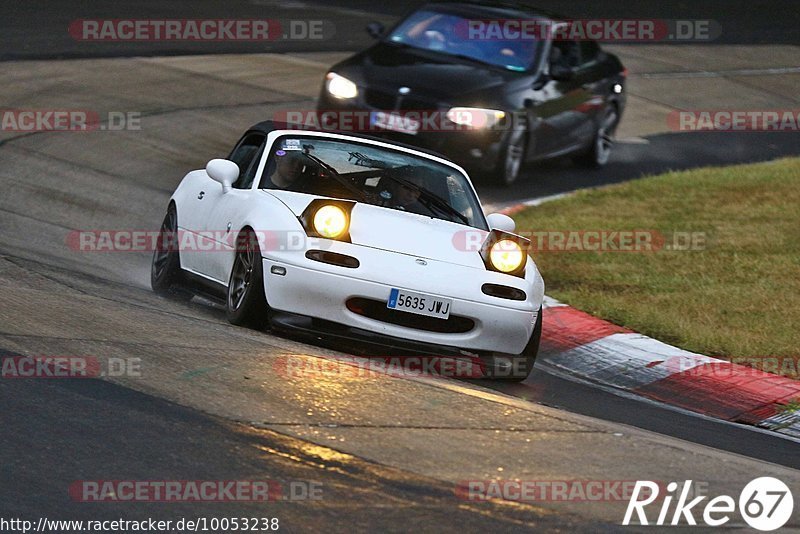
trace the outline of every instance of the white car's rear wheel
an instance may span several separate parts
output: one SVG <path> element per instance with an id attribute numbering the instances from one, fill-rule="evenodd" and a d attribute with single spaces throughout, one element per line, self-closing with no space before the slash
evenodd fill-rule
<path id="1" fill-rule="evenodd" d="M 237 237 L 236 254 L 229 282 L 226 301 L 226 314 L 228 321 L 235 325 L 262 328 L 269 324 L 269 309 L 264 290 L 262 257 L 255 233 L 251 231 L 245 231 Z"/>

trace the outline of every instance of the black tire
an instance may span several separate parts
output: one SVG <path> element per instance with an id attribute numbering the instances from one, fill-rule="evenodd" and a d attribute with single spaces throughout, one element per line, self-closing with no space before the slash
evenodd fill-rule
<path id="1" fill-rule="evenodd" d="M 528 143 L 528 135 L 526 131 L 521 129 L 514 129 L 509 136 L 500 153 L 496 167 L 491 177 L 494 185 L 504 187 L 508 187 L 517 181 L 525 161 Z"/>
<path id="2" fill-rule="evenodd" d="M 154 292 L 162 296 L 182 300 L 190 300 L 193 295 L 179 288 L 183 280 L 183 273 L 180 267 L 180 257 L 178 247 L 178 226 L 177 213 L 174 203 L 170 205 L 159 232 L 159 237 L 151 265 L 151 286 Z"/>
<path id="3" fill-rule="evenodd" d="M 490 363 L 487 367 L 487 378 L 498 381 L 513 383 L 524 381 L 530 374 L 533 371 L 538 354 L 542 330 L 542 310 L 540 307 L 537 317 L 533 332 L 529 341 L 521 354 L 515 356 L 507 355 L 495 355 L 490 358 Z"/>
<path id="4" fill-rule="evenodd" d="M 261 329 L 269 326 L 270 310 L 265 296 L 262 257 L 255 233 L 248 229 L 237 237 L 236 253 L 227 291 L 226 304 L 226 315 L 229 322 L 235 325 Z"/>
<path id="5" fill-rule="evenodd" d="M 612 105 L 605 110 L 596 128 L 592 144 L 585 153 L 575 158 L 576 162 L 583 166 L 591 168 L 602 168 L 608 163 L 613 147 L 615 134 L 619 121 L 619 114 L 616 107 Z"/>

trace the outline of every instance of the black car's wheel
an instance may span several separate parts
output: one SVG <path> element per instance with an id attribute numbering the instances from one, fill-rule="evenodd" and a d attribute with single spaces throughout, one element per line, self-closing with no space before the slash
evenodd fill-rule
<path id="1" fill-rule="evenodd" d="M 255 233 L 250 230 L 239 235 L 237 242 L 236 253 L 228 287 L 226 302 L 226 314 L 228 321 L 235 325 L 261 328 L 268 326 L 270 312 L 264 290 L 262 257 Z"/>
<path id="2" fill-rule="evenodd" d="M 180 266 L 180 259 L 178 247 L 178 227 L 177 212 L 174 204 L 170 204 L 169 208 L 160 228 L 158 241 L 153 256 L 151 267 L 151 286 L 154 292 L 160 295 L 187 301 L 192 296 L 188 292 L 180 291 L 179 287 L 183 278 Z"/>
<path id="3" fill-rule="evenodd" d="M 596 128 L 595 135 L 592 144 L 587 152 L 577 158 L 578 162 L 583 165 L 594 168 L 600 168 L 604 166 L 608 163 L 613 147 L 615 134 L 619 121 L 619 115 L 617 110 L 613 105 L 605 110 Z"/>
<path id="4" fill-rule="evenodd" d="M 525 130 L 519 129 L 514 129 L 510 135 L 508 140 L 501 151 L 496 168 L 493 174 L 493 182 L 497 185 L 506 187 L 516 182 L 519 177 L 525 158 L 527 148 L 528 136 Z"/>
<path id="5" fill-rule="evenodd" d="M 537 317 L 533 332 L 529 341 L 521 354 L 514 356 L 505 356 L 496 355 L 491 358 L 490 365 L 487 366 L 487 378 L 499 381 L 508 382 L 520 382 L 526 379 L 534 369 L 535 362 L 538 354 L 542 330 L 542 310 L 540 307 Z"/>

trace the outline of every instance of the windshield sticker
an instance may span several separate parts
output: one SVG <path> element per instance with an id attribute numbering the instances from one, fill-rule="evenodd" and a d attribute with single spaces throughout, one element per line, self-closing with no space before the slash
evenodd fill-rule
<path id="1" fill-rule="evenodd" d="M 283 150 L 290 151 L 298 151 L 302 150 L 301 140 L 295 139 L 288 139 L 283 142 Z"/>

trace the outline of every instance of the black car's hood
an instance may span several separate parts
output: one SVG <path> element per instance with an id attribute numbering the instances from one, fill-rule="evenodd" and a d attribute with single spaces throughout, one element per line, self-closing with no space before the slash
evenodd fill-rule
<path id="1" fill-rule="evenodd" d="M 357 84 L 395 94 L 400 87 L 408 87 L 412 90 L 408 98 L 423 97 L 427 100 L 466 105 L 476 105 L 481 103 L 469 100 L 491 93 L 492 89 L 502 86 L 511 80 L 519 77 L 519 73 L 433 52 L 385 43 L 380 43 L 337 66 L 340 74 L 352 78 Z"/>

